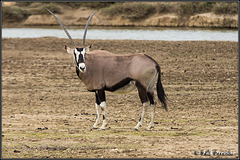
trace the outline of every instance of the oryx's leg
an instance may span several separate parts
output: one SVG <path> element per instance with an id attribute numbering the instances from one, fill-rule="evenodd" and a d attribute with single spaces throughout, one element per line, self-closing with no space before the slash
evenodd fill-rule
<path id="1" fill-rule="evenodd" d="M 147 128 L 147 130 L 151 130 L 149 129 L 154 128 L 154 119 L 155 109 L 154 96 L 154 92 L 150 93 L 150 92 L 147 93 L 148 97 L 149 101 L 150 101 L 151 115 L 151 120 Z"/>
<path id="2" fill-rule="evenodd" d="M 95 105 L 97 114 L 96 119 L 96 121 L 93 126 L 92 129 L 96 129 L 99 127 L 97 127 L 100 122 L 100 102 L 98 97 L 98 93 L 96 92 L 95 91 L 96 101 Z"/>
<path id="3" fill-rule="evenodd" d="M 105 91 L 103 90 L 98 90 L 97 92 L 97 96 L 99 100 L 101 109 L 103 112 L 103 123 L 101 127 L 100 126 L 100 130 L 104 130 L 107 125 L 106 114 L 106 104 Z"/>
<path id="4" fill-rule="evenodd" d="M 100 103 L 100 106 L 103 112 L 103 123 L 101 127 L 98 129 L 103 130 L 104 130 L 107 125 L 106 114 L 106 102 L 104 101 Z"/>
<path id="5" fill-rule="evenodd" d="M 136 88 L 137 87 L 140 99 L 143 105 L 143 108 L 141 116 L 138 123 L 133 129 L 134 130 L 138 130 L 139 127 L 141 127 L 145 116 L 146 110 L 147 112 L 148 101 L 147 92 L 145 88 L 141 84 L 137 82 L 136 84 Z"/>

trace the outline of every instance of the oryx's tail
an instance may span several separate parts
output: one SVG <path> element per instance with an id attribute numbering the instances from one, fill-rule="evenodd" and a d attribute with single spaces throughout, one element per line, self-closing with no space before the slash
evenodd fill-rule
<path id="1" fill-rule="evenodd" d="M 160 67 L 159 66 L 155 67 L 157 68 L 158 74 L 157 86 L 156 87 L 157 91 L 157 95 L 162 104 L 166 111 L 168 110 L 167 107 L 166 98 L 167 98 L 165 94 L 164 89 L 161 82 L 161 78 Z"/>

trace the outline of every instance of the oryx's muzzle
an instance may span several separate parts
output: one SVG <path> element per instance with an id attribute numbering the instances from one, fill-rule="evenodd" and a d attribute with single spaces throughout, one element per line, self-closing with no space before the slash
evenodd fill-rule
<path id="1" fill-rule="evenodd" d="M 85 71 L 86 73 L 86 68 L 85 63 L 80 63 L 79 66 L 79 70 L 84 73 Z"/>

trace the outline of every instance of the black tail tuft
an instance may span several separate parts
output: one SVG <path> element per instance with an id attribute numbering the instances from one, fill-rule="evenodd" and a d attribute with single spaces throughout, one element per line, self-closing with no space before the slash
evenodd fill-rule
<path id="1" fill-rule="evenodd" d="M 168 111 L 167 107 L 166 98 L 167 98 L 164 91 L 161 81 L 161 77 L 160 68 L 158 65 L 157 69 L 158 71 L 159 76 L 158 74 L 157 89 L 157 95 L 159 99 L 163 105 L 163 107 L 164 107 L 166 111 Z"/>

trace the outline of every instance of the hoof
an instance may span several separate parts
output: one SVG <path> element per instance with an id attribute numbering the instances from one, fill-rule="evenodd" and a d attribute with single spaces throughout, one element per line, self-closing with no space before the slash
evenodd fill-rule
<path id="1" fill-rule="evenodd" d="M 98 129 L 98 127 L 91 127 L 90 131 Z"/>
<path id="2" fill-rule="evenodd" d="M 101 131 L 106 129 L 105 128 L 100 128 L 97 130 Z"/>
<path id="3" fill-rule="evenodd" d="M 150 126 L 146 128 L 147 131 L 151 131 L 154 127 L 155 126 Z"/>
<path id="4" fill-rule="evenodd" d="M 133 129 L 131 130 L 138 131 L 138 129 L 136 128 L 131 128 Z"/>

